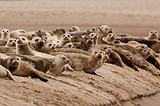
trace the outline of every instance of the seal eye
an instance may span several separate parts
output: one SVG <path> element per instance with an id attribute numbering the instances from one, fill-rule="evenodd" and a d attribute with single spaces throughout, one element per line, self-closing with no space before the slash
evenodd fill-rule
<path id="1" fill-rule="evenodd" d="M 59 43 L 59 41 L 56 42 Z"/>
<path id="2" fill-rule="evenodd" d="M 97 54 L 97 52 L 94 53 Z"/>
<path id="3" fill-rule="evenodd" d="M 146 52 L 148 50 L 145 49 L 144 51 Z"/>
<path id="4" fill-rule="evenodd" d="M 15 40 L 14 40 L 15 42 L 17 41 Z"/>
<path id="5" fill-rule="evenodd" d="M 34 37 L 34 34 L 32 34 L 32 37 Z"/>
<path id="6" fill-rule="evenodd" d="M 47 39 L 47 37 L 44 38 Z"/>
<path id="7" fill-rule="evenodd" d="M 22 38 L 22 40 L 25 40 L 25 38 Z"/>
<path id="8" fill-rule="evenodd" d="M 62 36 L 65 37 L 65 35 Z"/>
<path id="9" fill-rule="evenodd" d="M 105 46 L 104 49 L 107 49 Z"/>
<path id="10" fill-rule="evenodd" d="M 157 34 L 157 32 L 154 33 Z"/>
<path id="11" fill-rule="evenodd" d="M 111 35 L 112 34 L 108 35 L 111 36 Z"/>
<path id="12" fill-rule="evenodd" d="M 15 59 L 11 59 L 11 63 L 13 60 Z"/>
<path id="13" fill-rule="evenodd" d="M 144 46 L 141 47 L 144 48 Z"/>
<path id="14" fill-rule="evenodd" d="M 42 31 L 38 30 L 39 33 L 42 33 L 40 32 Z"/>
<path id="15" fill-rule="evenodd" d="M 51 44 L 48 45 L 51 46 Z"/>
<path id="16" fill-rule="evenodd" d="M 94 36 L 94 34 L 90 35 L 93 36 Z"/>
<path id="17" fill-rule="evenodd" d="M 76 36 L 75 39 L 78 39 Z"/>
<path id="18" fill-rule="evenodd" d="M 130 55 L 126 54 L 127 57 Z"/>
<path id="19" fill-rule="evenodd" d="M 54 46 L 56 45 L 54 44 L 53 44 Z"/>
<path id="20" fill-rule="evenodd" d="M 69 45 L 70 48 L 72 45 Z"/>
<path id="21" fill-rule="evenodd" d="M 65 60 L 67 58 L 64 57 L 61 59 Z"/>
<path id="22" fill-rule="evenodd" d="M 4 29 L 3 32 L 5 32 Z"/>
<path id="23" fill-rule="evenodd" d="M 7 33 L 9 32 L 8 30 Z"/>
<path id="24" fill-rule="evenodd" d="M 70 39 L 70 35 L 66 35 L 69 37 Z"/>
<path id="25" fill-rule="evenodd" d="M 94 31 L 96 29 L 93 28 L 92 30 Z"/>
<path id="26" fill-rule="evenodd" d="M 9 41 L 12 42 L 12 40 Z"/>
<path id="27" fill-rule="evenodd" d="M 36 39 L 35 42 L 38 42 L 39 40 L 40 39 Z"/>
<path id="28" fill-rule="evenodd" d="M 153 33 L 152 31 L 151 34 Z"/>
<path id="29" fill-rule="evenodd" d="M 92 41 L 92 38 L 91 39 Z"/>
<path id="30" fill-rule="evenodd" d="M 88 40 L 88 38 L 85 38 L 85 40 Z"/>
<path id="31" fill-rule="evenodd" d="M 51 64 L 54 62 L 50 61 L 48 62 Z"/>
<path id="32" fill-rule="evenodd" d="M 102 53 L 101 51 L 100 53 Z"/>
<path id="33" fill-rule="evenodd" d="M 16 59 L 19 61 L 19 58 Z"/>

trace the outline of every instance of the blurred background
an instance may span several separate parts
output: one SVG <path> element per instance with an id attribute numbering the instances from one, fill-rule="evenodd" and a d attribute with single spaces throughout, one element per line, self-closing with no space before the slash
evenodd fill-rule
<path id="1" fill-rule="evenodd" d="M 48 30 L 54 30 L 57 28 L 64 28 L 67 32 L 70 27 L 75 25 L 79 26 L 83 30 L 88 29 L 92 27 L 99 27 L 102 25 L 107 25 L 114 28 L 115 33 L 128 33 L 137 36 L 147 36 L 150 30 L 156 30 L 160 33 L 160 0 L 0 0 L 0 28 L 16 29 L 20 28 L 28 30 L 36 30 L 42 28 Z"/>

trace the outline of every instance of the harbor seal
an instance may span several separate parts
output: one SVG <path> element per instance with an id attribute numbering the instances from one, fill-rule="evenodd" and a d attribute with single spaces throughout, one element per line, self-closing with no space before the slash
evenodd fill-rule
<path id="1" fill-rule="evenodd" d="M 146 39 L 154 39 L 158 40 L 158 31 L 154 30 L 151 30 L 148 35 L 148 38 Z"/>
<path id="2" fill-rule="evenodd" d="M 6 47 L 16 47 L 16 39 L 14 38 L 10 38 L 7 42 L 5 46 Z"/>
<path id="3" fill-rule="evenodd" d="M 48 58 L 54 58 L 54 56 L 40 52 L 32 50 L 29 45 L 28 42 L 27 38 L 22 36 L 21 36 L 17 38 L 16 43 L 16 54 L 28 55 L 37 56 Z"/>
<path id="4" fill-rule="evenodd" d="M 3 29 L 1 32 L 1 39 L 7 41 L 10 39 L 10 33 L 9 29 Z"/>
<path id="5" fill-rule="evenodd" d="M 10 72 L 14 75 L 26 77 L 30 76 L 34 78 L 38 78 L 43 81 L 46 82 L 48 81 L 47 76 L 48 78 L 50 77 L 45 74 L 37 70 L 30 65 L 25 62 L 20 60 L 21 59 L 15 56 L 11 56 L 8 58 L 3 60 L 2 58 L 0 64 L 6 68 L 10 70 Z"/>

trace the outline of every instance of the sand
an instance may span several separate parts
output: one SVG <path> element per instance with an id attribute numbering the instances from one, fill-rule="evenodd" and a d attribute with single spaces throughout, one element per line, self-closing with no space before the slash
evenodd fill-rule
<path id="1" fill-rule="evenodd" d="M 137 72 L 129 68 L 123 68 L 110 64 L 105 64 L 95 72 L 102 76 L 101 77 L 84 73 L 85 72 L 63 72 L 60 76 L 50 80 L 45 83 L 38 79 L 34 79 L 23 77 L 14 76 L 19 82 L 14 82 L 6 78 L 0 78 L 0 106 L 124 106 L 134 106 L 138 104 L 144 105 L 149 104 L 148 101 L 153 104 L 155 101 L 155 106 L 157 106 L 159 97 L 156 96 L 156 100 L 151 100 L 154 94 L 158 93 L 160 90 L 160 71 L 151 65 L 155 72 L 148 72 L 141 69 Z M 83 30 L 88 29 L 95 26 L 98 27 L 104 24 L 108 25 L 112 27 L 116 33 L 128 33 L 134 36 L 147 36 L 150 30 L 154 29 L 160 32 L 160 11 L 158 11 L 160 8 L 160 1 L 156 0 L 88 0 L 0 0 L 0 28 L 8 28 L 12 30 L 21 28 L 29 31 L 36 30 L 42 28 L 48 30 L 53 30 L 57 28 L 65 28 L 66 32 L 71 26 L 75 25 L 79 26 Z M 142 100 L 141 97 L 148 97 L 149 99 Z"/>
<path id="2" fill-rule="evenodd" d="M 146 36 L 150 30 L 154 29 L 160 32 L 160 11 L 158 11 L 160 8 L 160 1 L 156 0 L 133 0 L 135 1 L 129 0 L 74 0 L 6 0 L 1 0 L 0 5 L 0 26 L 3 28 L 8 28 L 13 29 L 22 28 L 28 30 L 36 30 L 40 28 L 48 29 L 49 30 L 53 30 L 57 28 L 64 28 L 67 30 L 74 25 L 78 25 L 82 30 L 91 28 L 95 26 L 98 27 L 104 24 L 106 24 L 114 28 L 115 32 L 118 33 L 125 32 L 137 36 Z"/>

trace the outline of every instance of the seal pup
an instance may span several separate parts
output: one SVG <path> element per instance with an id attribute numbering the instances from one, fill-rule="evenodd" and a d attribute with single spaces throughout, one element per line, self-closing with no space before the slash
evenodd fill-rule
<path id="1" fill-rule="evenodd" d="M 16 47 L 16 39 L 14 38 L 10 38 L 7 42 L 5 46 L 6 47 Z"/>
<path id="2" fill-rule="evenodd" d="M 148 35 L 147 39 L 154 39 L 158 40 L 158 31 L 154 30 L 151 30 Z"/>
<path id="3" fill-rule="evenodd" d="M 112 33 L 109 33 L 105 38 L 105 40 L 110 42 L 114 42 L 116 38 L 116 34 Z"/>
<path id="4" fill-rule="evenodd" d="M 72 38 L 70 34 L 66 33 L 64 34 L 63 35 L 61 39 L 62 45 L 63 47 L 66 43 L 70 43 L 71 42 L 71 38 Z"/>
<path id="5" fill-rule="evenodd" d="M 93 40 L 93 45 L 97 45 L 98 43 L 98 37 L 97 33 L 91 33 L 89 34 L 90 38 L 94 39 Z"/>
<path id="6" fill-rule="evenodd" d="M 48 43 L 45 44 L 45 45 L 41 47 L 40 52 L 41 52 L 45 53 L 50 54 L 54 51 L 55 51 L 56 47 L 56 44 Z"/>
<path id="7" fill-rule="evenodd" d="M 59 54 L 60 55 L 56 55 L 55 58 L 51 61 L 54 62 L 56 64 L 55 68 L 50 69 L 49 72 L 55 75 L 57 75 L 61 74 L 64 70 L 68 68 L 68 67 L 71 68 L 70 66 L 66 64 L 70 63 L 69 62 L 69 60 L 66 56 Z M 72 70 L 73 69 L 71 69 L 71 70 Z"/>
<path id="8" fill-rule="evenodd" d="M 3 29 L 1 32 L 1 39 L 7 41 L 10 39 L 10 31 L 7 29 Z"/>
<path id="9" fill-rule="evenodd" d="M 40 52 L 43 45 L 44 46 L 46 44 L 46 40 L 43 39 L 39 37 L 34 37 L 29 43 L 29 45 L 31 48 L 32 49 Z"/>

